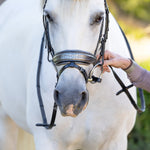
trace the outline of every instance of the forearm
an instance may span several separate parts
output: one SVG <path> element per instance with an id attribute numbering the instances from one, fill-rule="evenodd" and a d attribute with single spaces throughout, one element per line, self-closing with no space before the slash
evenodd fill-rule
<path id="1" fill-rule="evenodd" d="M 133 61 L 132 65 L 128 68 L 129 69 L 124 70 L 127 74 L 128 77 L 133 84 L 134 85 L 137 87 L 144 89 L 149 92 L 150 92 L 150 72 L 144 69 L 137 64 Z"/>

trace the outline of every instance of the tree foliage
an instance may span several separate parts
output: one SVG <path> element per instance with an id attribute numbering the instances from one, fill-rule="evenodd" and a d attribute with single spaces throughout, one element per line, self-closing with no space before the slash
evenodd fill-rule
<path id="1" fill-rule="evenodd" d="M 132 15 L 137 18 L 147 22 L 150 22 L 150 0 L 113 0 L 118 6 L 118 7 L 126 13 Z"/>

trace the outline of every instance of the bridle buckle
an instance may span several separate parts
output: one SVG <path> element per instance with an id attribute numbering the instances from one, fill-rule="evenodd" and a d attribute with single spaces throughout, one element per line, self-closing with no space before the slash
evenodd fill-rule
<path id="1" fill-rule="evenodd" d="M 103 64 L 99 62 L 95 64 L 89 74 L 89 78 L 88 81 L 93 84 L 97 83 L 101 83 L 102 79 L 103 69 Z M 94 75 L 95 71 L 95 69 L 98 67 L 100 67 L 99 71 L 100 70 L 101 70 L 100 75 L 98 77 Z"/>

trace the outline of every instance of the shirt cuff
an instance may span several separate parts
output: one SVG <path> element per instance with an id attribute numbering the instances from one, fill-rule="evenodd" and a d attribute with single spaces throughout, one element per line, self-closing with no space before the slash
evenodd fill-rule
<path id="1" fill-rule="evenodd" d="M 131 63 L 131 65 L 126 69 L 123 70 L 128 74 L 129 74 L 134 71 L 137 66 L 136 62 L 130 59 Z"/>

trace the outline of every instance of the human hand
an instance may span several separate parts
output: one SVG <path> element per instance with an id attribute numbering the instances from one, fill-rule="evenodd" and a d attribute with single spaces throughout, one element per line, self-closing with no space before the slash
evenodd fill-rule
<path id="1" fill-rule="evenodd" d="M 109 65 L 116 68 L 120 68 L 124 70 L 128 68 L 131 64 L 131 60 L 127 58 L 121 56 L 115 53 L 111 52 L 107 50 L 108 51 L 105 51 L 104 57 L 104 61 L 103 70 L 104 70 L 103 72 L 107 71 L 105 72 L 110 72 L 110 69 L 108 67 Z"/>

